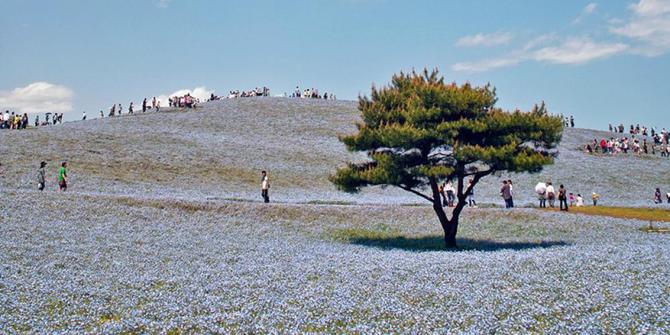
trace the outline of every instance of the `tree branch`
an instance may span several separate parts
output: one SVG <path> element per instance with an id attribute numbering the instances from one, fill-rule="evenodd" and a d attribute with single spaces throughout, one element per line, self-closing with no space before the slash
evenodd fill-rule
<path id="1" fill-rule="evenodd" d="M 434 199 L 424 194 L 406 186 L 402 185 L 393 185 L 395 186 L 419 196 L 427 200 L 432 203 L 433 201 L 434 203 Z"/>

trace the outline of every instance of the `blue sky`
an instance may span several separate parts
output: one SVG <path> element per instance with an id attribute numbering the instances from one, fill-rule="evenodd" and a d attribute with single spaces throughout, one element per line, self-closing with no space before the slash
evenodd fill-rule
<path id="1" fill-rule="evenodd" d="M 73 118 L 85 110 L 91 115 L 116 103 L 140 102 L 143 97 L 159 96 L 186 89 L 223 94 L 232 89 L 248 89 L 265 85 L 275 94 L 289 92 L 297 85 L 336 93 L 339 99 L 353 99 L 369 92 L 371 83 L 386 84 L 393 73 L 413 68 L 438 67 L 449 81 L 493 84 L 498 90 L 500 107 L 529 109 L 534 102 L 546 101 L 551 112 L 575 115 L 579 127 L 602 128 L 613 122 L 636 123 L 670 127 L 669 112 L 664 97 L 670 93 L 670 0 L 592 1 L 408 1 L 377 0 L 233 1 L 178 0 L 60 1 L 2 0 L 0 7 L 0 107 L 30 112 L 61 111 Z"/>

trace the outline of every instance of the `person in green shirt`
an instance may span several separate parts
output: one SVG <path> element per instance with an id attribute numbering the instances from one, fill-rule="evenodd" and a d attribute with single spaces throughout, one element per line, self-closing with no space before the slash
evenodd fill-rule
<path id="1" fill-rule="evenodd" d="M 67 184 L 68 180 L 67 173 L 67 162 L 63 162 L 58 174 L 58 179 L 59 191 L 66 191 L 67 189 Z"/>

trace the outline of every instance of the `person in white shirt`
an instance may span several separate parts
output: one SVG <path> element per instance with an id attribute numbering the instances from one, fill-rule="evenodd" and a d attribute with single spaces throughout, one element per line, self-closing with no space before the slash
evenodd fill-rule
<path id="1" fill-rule="evenodd" d="M 583 196 L 582 198 L 581 194 L 577 194 L 576 201 L 576 207 L 583 207 L 584 205 Z"/>
<path id="2" fill-rule="evenodd" d="M 555 207 L 555 201 L 556 197 L 555 190 L 551 182 L 550 181 L 547 185 L 546 192 L 550 207 Z"/>
<path id="3" fill-rule="evenodd" d="M 270 202 L 269 197 L 269 191 L 270 185 L 269 178 L 266 171 L 262 171 L 261 188 L 261 194 L 263 198 L 265 203 L 269 203 Z"/>

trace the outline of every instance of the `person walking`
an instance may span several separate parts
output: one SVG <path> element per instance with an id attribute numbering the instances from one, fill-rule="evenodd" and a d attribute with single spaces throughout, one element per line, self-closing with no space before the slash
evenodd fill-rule
<path id="1" fill-rule="evenodd" d="M 261 188 L 261 194 L 265 204 L 270 202 L 269 195 L 269 191 L 270 185 L 269 178 L 266 171 L 264 170 L 262 171 Z"/>
<path id="2" fill-rule="evenodd" d="M 563 211 L 568 211 L 567 192 L 563 184 L 562 183 L 559 187 L 558 197 L 560 210 Z"/>
<path id="3" fill-rule="evenodd" d="M 555 199 L 556 195 L 555 194 L 555 190 L 551 182 L 550 181 L 547 185 L 546 192 L 550 207 L 553 208 L 555 207 Z"/>
<path id="4" fill-rule="evenodd" d="M 129 106 L 129 110 L 128 114 L 134 114 L 134 103 L 132 102 L 130 102 Z"/>
<path id="5" fill-rule="evenodd" d="M 58 178 L 59 191 L 65 192 L 67 189 L 68 178 L 67 173 L 67 168 L 68 164 L 64 161 L 61 165 L 61 168 L 59 169 Z"/>
<path id="6" fill-rule="evenodd" d="M 37 173 L 38 185 L 38 189 L 39 191 L 43 191 L 45 187 L 46 177 L 46 175 L 45 168 L 47 164 L 45 161 L 42 161 L 39 168 Z"/>

